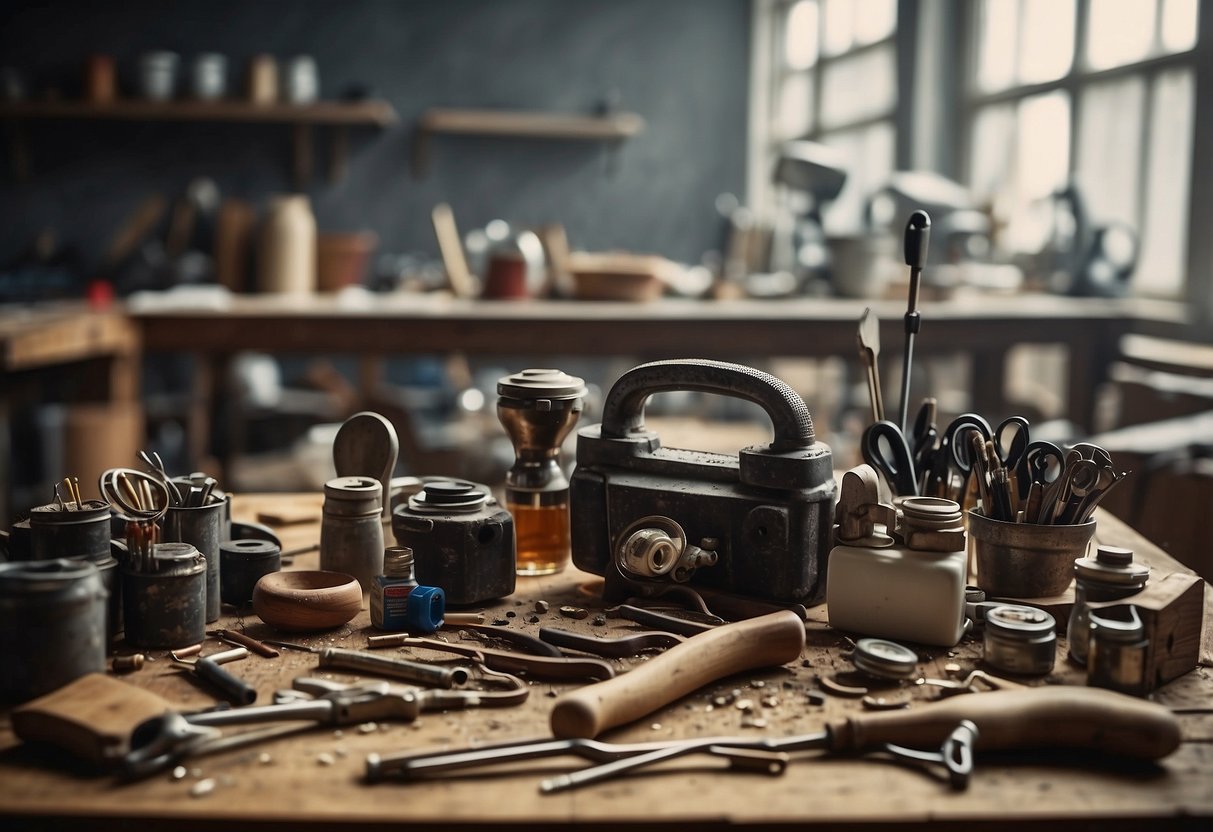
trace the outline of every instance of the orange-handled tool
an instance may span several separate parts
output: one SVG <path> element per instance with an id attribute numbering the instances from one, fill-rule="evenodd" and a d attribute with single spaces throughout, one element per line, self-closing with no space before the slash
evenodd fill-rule
<path id="1" fill-rule="evenodd" d="M 794 613 L 786 610 L 726 625 L 694 636 L 623 675 L 566 693 L 554 705 L 550 720 L 552 731 L 559 738 L 592 738 L 606 730 L 638 719 L 720 678 L 757 668 L 778 665 L 797 660 L 805 644 L 804 620 Z"/>

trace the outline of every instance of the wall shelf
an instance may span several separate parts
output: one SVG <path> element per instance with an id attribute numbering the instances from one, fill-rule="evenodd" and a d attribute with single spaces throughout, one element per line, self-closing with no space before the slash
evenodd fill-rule
<path id="1" fill-rule="evenodd" d="M 425 170 L 428 159 L 428 147 L 431 134 L 490 136 L 521 139 L 543 139 L 617 142 L 629 139 L 645 128 L 645 119 L 637 113 L 621 112 L 594 116 L 588 115 L 527 111 L 433 108 L 422 113 L 418 123 L 414 154 L 414 172 L 419 175 Z"/>
<path id="2" fill-rule="evenodd" d="M 14 122 L 12 157 L 15 174 L 20 181 L 30 177 L 29 152 L 19 123 L 32 120 L 106 120 L 111 121 L 279 124 L 292 126 L 294 131 L 294 173 L 297 186 L 302 187 L 310 181 L 313 168 L 313 127 L 320 126 L 335 128 L 329 178 L 337 182 L 344 174 L 348 149 L 348 127 L 384 128 L 399 121 L 398 115 L 390 103 L 378 100 L 356 101 L 320 101 L 309 104 L 261 103 L 232 100 L 210 102 L 194 101 L 151 101 L 132 99 L 101 103 L 78 101 L 0 103 L 0 120 Z"/>

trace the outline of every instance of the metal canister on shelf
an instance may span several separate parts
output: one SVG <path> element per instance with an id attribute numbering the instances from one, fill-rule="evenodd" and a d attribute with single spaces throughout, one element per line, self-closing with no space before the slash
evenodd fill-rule
<path id="1" fill-rule="evenodd" d="M 1132 550 L 1100 544 L 1094 557 L 1081 558 L 1075 561 L 1075 600 L 1068 623 L 1067 638 L 1070 657 L 1080 665 L 1086 664 L 1090 637 L 1090 628 L 1088 603 L 1119 600 L 1135 594 L 1143 589 L 1149 578 L 1149 568 L 1143 564 L 1133 562 Z"/>
<path id="2" fill-rule="evenodd" d="M 70 509 L 58 504 L 50 504 L 36 507 L 29 512 L 31 556 L 33 560 L 47 560 L 61 558 L 84 558 L 94 561 L 102 560 L 110 556 L 110 506 L 102 500 L 85 500 L 79 509 Z"/>
<path id="3" fill-rule="evenodd" d="M 252 599 L 253 589 L 260 577 L 281 570 L 281 551 L 279 546 L 269 541 L 261 540 L 243 539 L 227 541 L 220 544 L 221 575 L 221 596 L 224 603 L 240 607 L 249 604 Z"/>
<path id="4" fill-rule="evenodd" d="M 135 563 L 129 561 L 122 570 L 125 642 L 133 646 L 151 648 L 169 648 L 185 646 L 199 642 L 205 637 L 207 586 L 207 561 L 195 546 L 189 543 L 172 542 L 156 544 L 153 550 L 150 570 L 138 570 Z"/>
<path id="5" fill-rule="evenodd" d="M 997 670 L 1020 675 L 1045 675 L 1053 669 L 1056 651 L 1055 619 L 1049 613 L 1034 607 L 1008 604 L 992 608 L 986 612 L 984 634 L 984 661 Z"/>
<path id="6" fill-rule="evenodd" d="M 205 559 L 206 570 L 205 589 L 205 611 L 207 623 L 215 621 L 219 618 L 221 610 L 221 587 L 220 544 L 226 507 L 225 502 L 212 497 L 207 504 L 199 506 L 170 506 L 165 514 L 163 537 L 164 542 L 176 542 L 192 544 Z"/>
<path id="7" fill-rule="evenodd" d="M 376 577 L 382 573 L 384 544 L 381 516 L 382 485 L 378 480 L 363 476 L 338 477 L 325 483 L 320 543 L 319 563 L 322 570 L 344 573 L 356 577 L 365 593 L 370 593 Z"/>
<path id="8" fill-rule="evenodd" d="M 21 702 L 54 690 L 87 673 L 104 672 L 107 643 L 105 637 L 106 593 L 96 566 L 85 560 L 54 559 L 0 564 L 0 656 L 4 657 L 6 669 L 0 676 L 0 698 L 8 702 Z"/>
<path id="9" fill-rule="evenodd" d="M 1149 642 L 1145 635 L 1144 626 L 1134 607 L 1129 604 L 1088 611 L 1090 637 L 1087 667 L 1087 682 L 1089 686 L 1101 687 L 1136 696 L 1145 696 L 1151 688 L 1146 672 L 1146 654 Z"/>

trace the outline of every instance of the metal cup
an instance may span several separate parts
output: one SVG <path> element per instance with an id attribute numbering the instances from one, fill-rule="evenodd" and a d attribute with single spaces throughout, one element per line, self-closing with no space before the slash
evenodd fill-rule
<path id="1" fill-rule="evenodd" d="M 219 618 L 221 610 L 220 555 L 220 545 L 223 533 L 223 521 L 226 505 L 224 500 L 197 507 L 171 506 L 164 517 L 163 538 L 164 542 L 180 542 L 193 544 L 206 560 L 206 623 L 214 622 Z"/>
<path id="2" fill-rule="evenodd" d="M 1074 576 L 1074 562 L 1085 555 L 1096 528 L 1096 521 L 1075 525 L 1041 525 L 1030 523 L 1012 523 L 988 518 L 976 510 L 969 510 L 968 543 L 970 553 L 975 554 L 977 567 L 977 585 L 992 597 L 1037 598 L 1057 596 L 1066 590 Z"/>

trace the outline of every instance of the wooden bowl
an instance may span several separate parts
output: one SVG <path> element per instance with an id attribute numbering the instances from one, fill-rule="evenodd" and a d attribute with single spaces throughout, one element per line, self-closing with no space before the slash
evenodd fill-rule
<path id="1" fill-rule="evenodd" d="M 352 576 L 337 572 L 300 570 L 271 573 L 260 578 L 254 588 L 252 602 L 254 611 L 266 623 L 281 630 L 304 631 L 330 629 L 343 625 L 354 618 L 362 609 L 362 593 L 360 583 Z"/>

